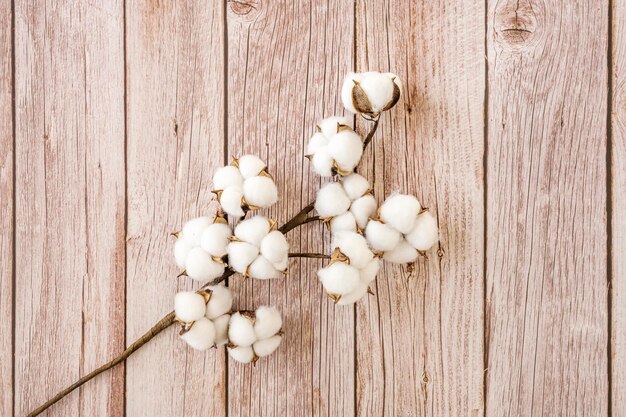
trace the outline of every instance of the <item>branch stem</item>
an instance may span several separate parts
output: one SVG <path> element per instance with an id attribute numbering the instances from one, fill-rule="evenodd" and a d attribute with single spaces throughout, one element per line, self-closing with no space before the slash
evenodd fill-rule
<path id="1" fill-rule="evenodd" d="M 325 259 L 330 259 L 331 257 L 330 255 L 317 253 L 289 253 L 289 257 L 292 258 L 306 258 Z"/>
<path id="2" fill-rule="evenodd" d="M 366 149 L 369 144 L 372 140 L 377 130 L 379 124 L 380 118 L 380 114 L 374 119 L 368 119 L 366 120 L 374 121 L 374 123 L 364 141 L 363 145 L 363 149 Z"/>

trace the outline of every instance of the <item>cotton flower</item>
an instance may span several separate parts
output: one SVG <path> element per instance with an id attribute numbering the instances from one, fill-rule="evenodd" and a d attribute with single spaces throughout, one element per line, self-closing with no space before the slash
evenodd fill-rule
<path id="1" fill-rule="evenodd" d="M 210 320 L 203 317 L 192 323 L 188 330 L 182 330 L 181 337 L 188 345 L 197 350 L 206 350 L 215 345 L 216 331 L 214 323 Z"/>
<path id="2" fill-rule="evenodd" d="M 318 191 L 315 203 L 315 208 L 320 217 L 327 218 L 337 216 L 348 211 L 351 202 L 348 196 L 345 192 L 340 183 L 329 183 L 325 185 Z"/>
<path id="3" fill-rule="evenodd" d="M 215 319 L 229 312 L 232 306 L 233 298 L 230 288 L 223 285 L 208 286 L 204 291 L 209 294 L 209 298 L 206 304 L 206 309 L 205 316 L 209 319 Z"/>
<path id="4" fill-rule="evenodd" d="M 361 158 L 363 150 L 363 144 L 359 135 L 348 125 L 348 121 L 342 118 L 336 117 L 331 117 L 321 121 L 317 126 L 318 131 L 314 134 L 309 143 L 306 150 L 306 156 L 311 160 L 315 172 L 319 175 L 327 177 L 337 175 L 346 176 L 352 173 L 359 162 Z"/>
<path id="5" fill-rule="evenodd" d="M 206 299 L 204 295 L 198 292 L 178 292 L 175 296 L 175 315 L 178 320 L 184 323 L 191 323 L 204 317 L 206 312 Z"/>
<path id="6" fill-rule="evenodd" d="M 256 362 L 258 358 L 266 356 L 274 352 L 278 347 L 282 339 L 282 318 L 279 312 L 275 308 L 267 306 L 258 307 L 255 312 L 247 311 L 234 313 L 231 317 L 228 333 L 229 337 L 229 342 L 228 351 L 231 357 L 237 361 L 243 363 Z"/>
<path id="7" fill-rule="evenodd" d="M 368 262 L 360 269 L 348 264 L 346 260 L 335 257 L 328 266 L 318 271 L 318 276 L 328 296 L 339 305 L 349 305 L 361 299 L 369 290 L 369 284 L 375 279 L 380 267 L 378 259 L 373 259 Z"/>
<path id="8" fill-rule="evenodd" d="M 428 211 L 423 211 L 417 218 L 413 229 L 410 233 L 406 235 L 406 239 L 413 247 L 419 251 L 425 251 L 429 249 L 438 242 L 438 228 L 436 218 Z"/>
<path id="9" fill-rule="evenodd" d="M 281 277 L 287 269 L 289 245 L 284 235 L 279 230 L 273 230 L 276 223 L 262 216 L 256 216 L 239 223 L 235 229 L 234 234 L 226 249 L 230 267 L 234 270 L 244 275 L 259 279 L 271 279 Z"/>
<path id="10" fill-rule="evenodd" d="M 374 255 L 368 246 L 366 239 L 362 236 L 354 232 L 346 231 L 340 231 L 335 233 L 334 232 L 331 242 L 331 249 L 337 253 L 346 257 L 346 260 L 348 264 L 358 269 L 364 268 L 374 257 Z"/>
<path id="11" fill-rule="evenodd" d="M 409 233 L 413 228 L 418 215 L 422 208 L 418 200 L 414 196 L 401 194 L 391 194 L 383 203 L 380 208 L 380 217 L 383 221 L 403 234 Z"/>
<path id="12" fill-rule="evenodd" d="M 394 106 L 400 98 L 401 90 L 401 84 L 398 76 L 392 73 L 365 72 L 363 73 L 349 73 L 346 77 L 342 86 L 341 95 L 343 103 L 345 108 L 354 113 L 363 113 L 372 116 L 377 116 L 380 112 L 388 110 Z"/>

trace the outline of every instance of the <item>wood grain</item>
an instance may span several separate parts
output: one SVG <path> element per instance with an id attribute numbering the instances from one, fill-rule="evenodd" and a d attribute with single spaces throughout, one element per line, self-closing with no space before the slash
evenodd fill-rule
<path id="1" fill-rule="evenodd" d="M 126 5 L 127 61 L 127 156 L 128 160 L 127 293 L 127 341 L 134 340 L 173 308 L 174 294 L 179 290 L 200 287 L 187 278 L 175 279 L 178 272 L 173 261 L 173 240 L 168 233 L 180 229 L 186 220 L 210 212 L 210 181 L 214 169 L 223 164 L 224 146 L 224 66 L 223 5 L 212 2 L 182 2 L 128 1 Z M 225 362 L 223 350 L 204 352 L 194 351 L 179 339 L 176 330 L 171 327 L 127 361 L 126 403 L 128 416 L 221 416 L 225 414 Z"/>
<path id="2" fill-rule="evenodd" d="M 228 90 L 228 114 L 229 153 L 235 156 L 253 152 L 266 160 L 279 188 L 280 202 L 266 213 L 283 223 L 313 199 L 320 182 L 304 157 L 304 147 L 313 133 L 316 122 L 323 117 L 343 113 L 339 96 L 343 75 L 352 68 L 353 34 L 353 5 L 349 2 L 252 2 L 249 8 L 236 1 L 228 3 Z M 283 314 L 285 336 L 279 351 L 252 367 L 229 361 L 229 416 L 261 415 L 266 416 L 348 416 L 354 414 L 354 309 L 336 307 L 325 296 L 315 274 L 323 261 L 291 259 L 288 276 L 282 280 L 269 282 L 250 280 L 243 284 L 238 276 L 230 280 L 236 294 L 236 308 L 251 308 L 265 304 L 275 305 Z M 324 252 L 326 236 L 319 224 L 310 224 L 291 232 L 288 237 L 293 252 Z"/>
<path id="3" fill-rule="evenodd" d="M 12 36 L 12 7 L 1 7 L 0 12 L 0 214 L 0 292 L 0 315 L 3 319 L 0 323 L 0 366 L 0 416 L 13 416 L 13 292 L 13 281 L 14 203 L 13 195 L 14 191 L 13 113 Z"/>
<path id="4" fill-rule="evenodd" d="M 17 0 L 15 4 L 16 199 L 16 255 L 15 380 L 15 416 L 21 416 L 84 373 L 117 354 L 123 348 L 124 246 L 124 123 L 123 10 L 121 1 L 100 2 L 97 7 L 85 1 L 63 1 L 40 7 L 29 1 Z M 57 405 L 50 415 L 123 415 L 123 367 L 101 377 Z"/>
<path id="5" fill-rule="evenodd" d="M 607 348 L 608 344 L 606 177 L 608 2 L 554 1 L 511 1 L 489 1 L 487 41 L 489 69 L 487 184 L 487 375 L 487 416 L 568 415 L 607 416 L 608 402 Z"/>
<path id="6" fill-rule="evenodd" d="M 379 131 L 363 162 L 363 172 L 375 181 L 375 194 L 380 202 L 394 191 L 416 195 L 422 203 L 436 214 L 440 227 L 440 247 L 432 250 L 426 260 L 419 260 L 413 270 L 386 264 L 376 280 L 375 290 L 376 296 L 357 304 L 357 415 L 389 415 L 478 416 L 483 414 L 483 129 L 484 73 L 484 10 L 481 4 L 465 7 L 464 2 L 455 0 L 420 4 L 389 0 L 357 1 L 357 67 L 359 71 L 375 70 L 397 72 L 404 85 L 403 95 L 397 106 L 382 116 Z M 370 123 L 357 119 L 361 132 L 366 132 Z"/>

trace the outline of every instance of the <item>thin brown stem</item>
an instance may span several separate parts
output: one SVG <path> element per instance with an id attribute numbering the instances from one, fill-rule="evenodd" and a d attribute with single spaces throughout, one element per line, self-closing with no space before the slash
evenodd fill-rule
<path id="1" fill-rule="evenodd" d="M 325 259 L 330 259 L 331 257 L 330 255 L 317 253 L 289 253 L 289 257 L 292 258 L 306 258 Z"/>
<path id="2" fill-rule="evenodd" d="M 380 118 L 380 114 L 374 119 L 368 119 L 366 120 L 374 121 L 374 123 L 364 141 L 363 145 L 363 149 L 366 149 L 369 144 L 372 140 L 375 134 L 379 124 Z"/>

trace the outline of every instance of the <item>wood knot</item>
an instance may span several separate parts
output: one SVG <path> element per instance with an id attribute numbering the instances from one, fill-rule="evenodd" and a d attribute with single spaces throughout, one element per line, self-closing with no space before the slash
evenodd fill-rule
<path id="1" fill-rule="evenodd" d="M 538 28 L 537 11 L 540 7 L 529 0 L 509 0 L 502 3 L 496 10 L 495 29 L 499 42 L 510 47 L 518 47 L 528 45 L 534 39 Z"/>
<path id="2" fill-rule="evenodd" d="M 245 16 L 249 14 L 254 11 L 258 11 L 260 7 L 260 0 L 227 0 L 231 11 L 237 15 L 241 16 Z"/>

